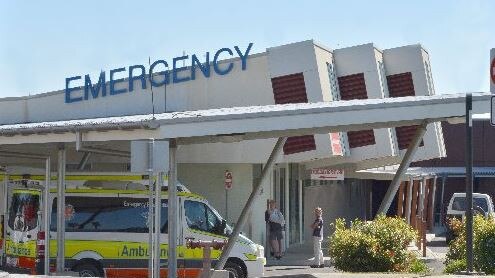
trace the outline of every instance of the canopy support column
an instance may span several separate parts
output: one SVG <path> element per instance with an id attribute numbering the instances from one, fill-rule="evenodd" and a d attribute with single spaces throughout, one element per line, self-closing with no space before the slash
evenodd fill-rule
<path id="1" fill-rule="evenodd" d="M 473 136 L 472 127 L 472 94 L 468 93 L 466 96 L 466 117 L 465 115 L 466 122 L 465 126 L 466 136 L 465 163 L 466 165 L 466 200 L 465 213 L 466 225 L 465 229 L 466 233 L 466 252 L 467 272 L 472 273 L 474 269 L 473 240 L 473 149 L 472 134 Z"/>
<path id="2" fill-rule="evenodd" d="M 43 230 L 45 233 L 45 239 L 44 262 L 44 275 L 50 275 L 49 259 L 50 261 L 50 218 L 51 214 L 50 212 L 51 208 L 50 201 L 50 195 L 51 173 L 51 158 L 47 156 L 45 163 L 45 185 L 43 191 L 43 213 L 42 217 L 43 221 Z"/>
<path id="3" fill-rule="evenodd" d="M 168 254 L 168 278 L 177 278 L 177 238 L 178 232 L 177 228 L 178 226 L 177 219 L 178 221 L 177 188 L 177 162 L 176 160 L 177 144 L 175 139 L 171 139 L 169 142 L 169 169 L 168 192 L 168 247 L 169 245 Z"/>
<path id="4" fill-rule="evenodd" d="M 254 188 L 247 202 L 242 211 L 231 235 L 230 236 L 227 244 L 224 248 L 221 256 L 218 262 L 215 267 L 216 270 L 222 270 L 226 263 L 230 253 L 234 245 L 238 238 L 241 231 L 256 200 L 259 196 L 262 188 L 263 183 L 266 179 L 270 172 L 274 164 L 276 159 L 282 150 L 287 138 L 285 137 L 280 137 L 276 143 L 262 171 L 261 176 Z"/>
<path id="5" fill-rule="evenodd" d="M 8 206 L 7 208 L 8 194 L 9 175 L 7 172 L 4 175 L 3 185 L 2 192 L 3 199 L 2 202 L 2 207 L 1 209 L 3 214 L 7 214 Z M 5 227 L 7 226 L 4 226 L 4 230 L 6 230 Z"/>
<path id="6" fill-rule="evenodd" d="M 163 177 L 164 173 L 159 171 L 157 181 L 155 185 L 154 220 L 154 237 L 153 241 L 154 261 L 153 265 L 154 271 L 153 277 L 160 278 L 160 270 L 161 250 L 160 246 L 161 222 L 161 189 L 163 182 Z"/>
<path id="7" fill-rule="evenodd" d="M 65 180 L 66 158 L 66 151 L 65 146 L 62 145 L 58 151 L 58 173 L 57 196 L 57 248 L 56 271 L 59 273 L 63 273 L 65 268 Z"/>
<path id="8" fill-rule="evenodd" d="M 155 252 L 153 252 L 154 243 L 153 245 L 154 237 L 153 233 L 154 221 L 154 190 L 153 186 L 154 182 L 154 163 L 153 165 L 154 159 L 153 155 L 154 149 L 154 139 L 150 139 L 148 143 L 148 174 L 149 182 L 148 191 L 149 195 L 148 206 L 148 219 L 147 217 L 148 225 L 148 252 L 149 256 L 148 267 L 148 277 L 154 278 L 154 260 Z"/>
<path id="9" fill-rule="evenodd" d="M 408 148 L 394 177 L 384 197 L 376 215 L 386 214 L 393 200 L 403 178 L 407 170 L 408 169 L 416 151 L 425 133 L 428 122 L 424 120 L 418 128 L 415 135 Z"/>
<path id="10" fill-rule="evenodd" d="M 2 235 L 2 241 L 3 239 L 2 247 L 1 260 L 0 265 L 3 265 L 6 249 L 5 247 L 6 243 L 6 239 L 7 215 L 8 205 L 7 207 L 8 196 L 8 192 L 9 176 L 7 172 L 5 172 L 4 177 L 2 191 L 2 198 L 3 196 L 1 207 L 1 213 L 3 216 L 3 220 L 2 218 L 3 223 L 1 223 L 3 228 Z"/>

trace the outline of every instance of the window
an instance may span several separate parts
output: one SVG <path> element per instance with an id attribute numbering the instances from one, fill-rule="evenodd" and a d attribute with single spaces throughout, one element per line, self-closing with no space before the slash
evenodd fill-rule
<path id="1" fill-rule="evenodd" d="M 330 87 L 332 98 L 333 101 L 337 101 L 340 100 L 340 94 L 336 75 L 334 69 L 333 63 L 326 62 L 327 68 L 327 73 L 329 77 Z"/>
<path id="2" fill-rule="evenodd" d="M 207 226 L 209 231 L 215 234 L 223 234 L 224 232 L 221 227 L 222 227 L 222 220 L 218 218 L 215 214 L 210 208 L 206 207 L 207 219 Z"/>
<path id="3" fill-rule="evenodd" d="M 207 231 L 206 218 L 206 213 L 204 204 L 195 201 L 191 201 L 187 200 L 185 203 L 186 220 L 187 224 L 191 229 L 195 229 L 203 231 Z"/>
<path id="4" fill-rule="evenodd" d="M 196 201 L 186 200 L 184 204 L 185 204 L 186 221 L 189 228 L 193 229 L 207 232 L 219 235 L 225 235 L 225 223 L 214 210 L 210 209 L 206 204 Z"/>
<path id="5" fill-rule="evenodd" d="M 148 198 L 112 197 L 92 197 L 70 196 L 66 198 L 66 207 L 65 212 L 66 222 L 65 226 L 66 232 L 117 232 L 140 233 L 148 233 Z M 161 217 L 161 233 L 168 233 L 168 211 L 167 200 L 162 200 Z M 57 209 L 57 198 L 53 200 L 52 213 L 51 230 L 55 232 L 57 223 L 56 213 Z"/>
<path id="6" fill-rule="evenodd" d="M 452 207 L 453 210 L 464 211 L 466 210 L 466 198 L 464 197 L 456 197 L 453 202 Z M 488 212 L 488 207 L 487 200 L 484 198 L 473 198 L 473 207 L 480 207 L 484 212 Z"/>
<path id="7" fill-rule="evenodd" d="M 38 218 L 38 214 L 40 202 L 40 197 L 39 193 L 35 194 L 28 192 L 23 192 L 21 193 L 14 193 L 12 198 L 11 203 L 9 210 L 9 219 L 8 224 L 11 229 L 15 231 L 29 231 L 33 229 L 37 226 Z"/>

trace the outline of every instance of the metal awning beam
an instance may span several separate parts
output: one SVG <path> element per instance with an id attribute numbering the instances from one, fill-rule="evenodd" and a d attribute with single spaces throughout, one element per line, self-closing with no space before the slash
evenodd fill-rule
<path id="1" fill-rule="evenodd" d="M 235 225 L 232 233 L 229 237 L 228 243 L 224 248 L 220 258 L 218 262 L 215 267 L 216 270 L 221 270 L 223 269 L 236 242 L 243 227 L 247 220 L 248 216 L 261 192 L 262 186 L 269 174 L 277 158 L 280 154 L 287 139 L 286 136 L 278 139 L 267 161 L 262 170 L 261 176 L 260 177 L 254 186 L 252 191 L 240 215 L 238 220 Z"/>
<path id="2" fill-rule="evenodd" d="M 153 138 L 157 140 L 174 138 L 178 139 L 178 144 L 194 144 L 220 142 L 225 141 L 227 136 L 232 135 L 236 141 L 272 138 L 309 134 L 322 134 L 332 132 L 371 129 L 421 124 L 425 119 L 430 122 L 457 119 L 462 120 L 465 114 L 464 103 L 464 94 L 434 96 L 344 101 L 243 107 L 157 114 L 154 121 L 150 115 L 115 117 L 92 119 L 0 126 L 0 145 L 10 144 L 64 142 L 74 142 L 74 131 L 85 131 L 85 141 L 142 140 Z M 473 103 L 475 113 L 485 113 L 490 111 L 490 94 L 474 94 Z M 59 134 L 49 133 L 45 135 L 32 134 L 24 136 L 18 134 L 46 131 L 59 132 Z M 136 128 L 140 130 L 119 130 L 123 128 Z M 104 130 L 109 132 L 97 132 Z"/>
<path id="3" fill-rule="evenodd" d="M 425 121 L 419 126 L 413 139 L 410 144 L 394 177 L 392 180 L 379 208 L 376 215 L 386 214 L 392 202 L 395 197 L 398 190 L 401 182 L 404 178 L 404 176 L 412 161 L 415 153 L 421 142 L 426 131 L 427 125 L 428 123 Z"/>

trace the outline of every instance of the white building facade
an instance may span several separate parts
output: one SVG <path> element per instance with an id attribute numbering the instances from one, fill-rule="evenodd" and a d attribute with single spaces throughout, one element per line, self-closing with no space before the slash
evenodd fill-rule
<path id="1" fill-rule="evenodd" d="M 172 61 L 156 61 L 152 88 L 147 69 L 137 66 L 125 67 L 105 72 L 98 76 L 81 76 L 66 80 L 66 90 L 25 97 L 0 99 L 0 125 L 120 116 L 246 106 L 399 97 L 430 95 L 435 94 L 428 53 L 420 44 L 382 50 L 371 44 L 332 50 L 310 40 L 301 42 L 269 48 L 264 53 L 250 54 L 251 45 L 227 48 L 204 55 L 189 55 L 178 57 Z M 325 221 L 332 221 L 335 217 L 369 218 L 369 184 L 353 179 L 331 182 L 316 182 L 309 179 L 308 170 L 313 167 L 341 168 L 352 171 L 398 163 L 414 134 L 417 126 L 403 127 L 290 137 L 269 179 L 244 231 L 250 238 L 259 243 L 265 243 L 264 213 L 267 199 L 276 199 L 287 220 L 286 245 L 299 244 L 309 234 L 305 222 L 310 220 L 312 208 L 319 205 L 325 209 Z M 233 142 L 226 139 L 225 143 L 216 143 L 180 146 L 178 150 L 178 177 L 190 190 L 205 196 L 231 224 L 236 221 L 276 140 L 272 139 Z M 103 171 L 131 171 L 130 159 L 122 157 L 92 155 L 83 170 L 77 168 L 84 154 L 68 146 L 68 170 Z M 414 160 L 421 160 L 446 156 L 440 124 L 430 124 Z M 131 143 L 123 142 L 109 144 L 85 142 L 93 147 L 132 152 Z M 0 164 L 13 168 L 23 165 L 22 161 L 0 158 Z M 233 175 L 233 187 L 226 192 L 224 184 L 226 170 Z"/>

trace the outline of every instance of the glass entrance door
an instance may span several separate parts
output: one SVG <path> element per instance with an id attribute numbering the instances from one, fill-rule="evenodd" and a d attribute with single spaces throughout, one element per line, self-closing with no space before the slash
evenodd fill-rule
<path id="1" fill-rule="evenodd" d="M 273 171 L 273 196 L 278 205 L 280 210 L 284 216 L 286 222 L 284 239 L 283 244 L 287 247 L 292 244 L 296 244 L 301 242 L 301 234 L 302 226 L 300 225 L 302 222 L 302 199 L 300 193 L 301 189 L 299 175 L 299 164 L 283 164 L 275 167 Z"/>
<path id="2" fill-rule="evenodd" d="M 285 228 L 284 234 L 284 238 L 281 243 L 282 243 L 281 249 L 284 253 L 288 245 L 287 237 L 289 233 L 288 228 L 289 226 L 287 214 L 286 185 L 286 177 L 287 171 L 284 165 L 278 165 L 274 167 L 273 174 L 273 181 L 274 199 L 277 203 L 279 209 L 283 215 L 286 223 Z"/>
<path id="3" fill-rule="evenodd" d="M 298 164 L 289 164 L 289 171 L 287 187 L 288 187 L 288 212 L 289 224 L 288 228 L 290 232 L 288 237 L 289 241 L 289 244 L 293 244 L 300 243 L 300 235 L 302 227 L 300 224 L 302 220 L 302 199 L 300 195 L 300 190 L 302 189 L 299 184 L 300 183 L 299 174 L 299 169 Z"/>

